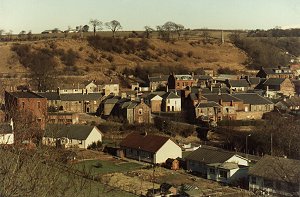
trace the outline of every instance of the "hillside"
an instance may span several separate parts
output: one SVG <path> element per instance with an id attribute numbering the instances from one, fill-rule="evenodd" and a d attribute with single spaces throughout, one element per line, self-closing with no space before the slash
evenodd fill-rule
<path id="1" fill-rule="evenodd" d="M 34 41 L 28 41 L 20 42 L 21 45 L 28 45 L 31 51 L 37 51 L 43 49 L 48 49 L 54 53 L 54 58 L 58 65 L 54 68 L 58 71 L 58 75 L 64 78 L 69 77 L 81 81 L 91 79 L 106 81 L 113 79 L 113 73 L 122 72 L 125 67 L 129 68 L 133 68 L 137 65 L 144 66 L 161 66 L 172 67 L 176 65 L 183 65 L 192 71 L 201 68 L 207 68 L 216 70 L 219 68 L 229 68 L 235 70 L 244 70 L 246 66 L 242 64 L 247 61 L 247 55 L 241 50 L 237 48 L 232 44 L 228 42 L 221 44 L 219 40 L 215 39 L 211 39 L 207 44 L 200 39 L 178 40 L 172 43 L 168 43 L 156 38 L 147 39 L 149 48 L 134 52 L 123 52 L 119 53 L 111 51 L 97 50 L 88 43 L 87 39 L 57 39 Z M 0 64 L 0 69 L 1 73 L 9 73 L 7 78 L 25 76 L 31 70 L 20 63 L 20 56 L 12 49 L 15 43 L 0 43 L 0 50 L 1 55 Z M 74 57 L 74 72 L 66 72 L 66 63 L 64 59 L 68 53 L 70 49 Z M 129 40 L 137 43 L 142 40 L 139 38 L 126 38 Z"/>

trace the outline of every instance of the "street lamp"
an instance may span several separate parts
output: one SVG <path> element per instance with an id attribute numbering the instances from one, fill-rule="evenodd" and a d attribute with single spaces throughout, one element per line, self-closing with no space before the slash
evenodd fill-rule
<path id="1" fill-rule="evenodd" d="M 248 159 L 248 137 L 252 136 L 250 135 L 252 134 L 248 134 L 246 137 L 246 159 Z"/>

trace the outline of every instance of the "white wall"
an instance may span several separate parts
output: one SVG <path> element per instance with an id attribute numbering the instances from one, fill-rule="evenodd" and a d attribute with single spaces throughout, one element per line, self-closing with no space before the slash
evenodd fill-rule
<path id="1" fill-rule="evenodd" d="M 182 151 L 180 147 L 175 143 L 171 140 L 169 139 L 156 153 L 154 156 L 154 162 L 157 163 L 163 163 L 169 158 L 177 159 L 175 158 L 179 157 L 182 158 Z"/>
<path id="2" fill-rule="evenodd" d="M 170 111 L 172 111 L 172 106 L 174 106 L 174 111 L 181 111 L 181 98 L 178 98 L 174 99 L 166 99 L 166 109 L 164 110 L 168 111 L 168 106 L 170 106 Z"/>
<path id="3" fill-rule="evenodd" d="M 249 166 L 248 165 L 248 160 L 247 162 L 246 158 L 239 157 L 236 155 L 234 155 L 234 156 L 227 160 L 226 162 L 230 162 L 237 163 L 239 165 Z"/>
<path id="4" fill-rule="evenodd" d="M 103 135 L 99 130 L 97 127 L 94 127 L 90 134 L 85 141 L 84 145 L 85 147 L 83 148 L 86 148 L 94 142 L 100 141 L 101 143 L 102 141 L 102 135 Z"/>
<path id="5" fill-rule="evenodd" d="M 0 144 L 13 144 L 14 142 L 14 134 L 12 133 L 8 133 L 10 134 L 0 134 Z"/>

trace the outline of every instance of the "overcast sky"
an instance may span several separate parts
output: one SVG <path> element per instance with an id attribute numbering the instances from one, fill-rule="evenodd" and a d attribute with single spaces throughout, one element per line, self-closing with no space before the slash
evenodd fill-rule
<path id="1" fill-rule="evenodd" d="M 11 30 L 15 33 L 19 33 L 22 29 L 26 31 L 31 30 L 36 34 L 44 30 L 58 28 L 65 31 L 70 26 L 74 28 L 74 26 L 88 24 L 90 19 L 98 19 L 104 22 L 110 21 L 115 19 L 119 21 L 123 27 L 123 30 L 142 30 L 145 25 L 153 27 L 160 25 L 167 21 L 172 21 L 183 25 L 187 28 L 193 29 L 198 28 L 229 29 L 269 29 L 279 25 L 284 28 L 291 27 L 300 27 L 300 0 L 80 0 L 0 0 L 0 29 Z"/>

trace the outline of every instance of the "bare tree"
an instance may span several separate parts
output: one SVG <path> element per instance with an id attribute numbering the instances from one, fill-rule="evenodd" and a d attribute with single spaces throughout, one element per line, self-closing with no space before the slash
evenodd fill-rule
<path id="1" fill-rule="evenodd" d="M 116 31 L 120 30 L 121 28 L 122 30 L 122 27 L 119 21 L 115 20 L 111 20 L 113 21 L 107 22 L 105 23 L 106 27 L 111 30 L 113 34 L 113 38 L 115 38 L 115 35 Z"/>
<path id="2" fill-rule="evenodd" d="M 101 30 L 102 29 L 102 25 L 103 23 L 97 19 L 91 19 L 89 23 L 93 26 L 94 37 L 95 35 L 96 37 L 96 32 L 97 30 Z"/>
<path id="3" fill-rule="evenodd" d="M 32 39 L 32 31 L 30 29 L 27 34 L 27 39 L 30 40 Z"/>
<path id="4" fill-rule="evenodd" d="M 177 34 L 178 35 L 178 39 L 179 39 L 183 30 L 185 29 L 183 25 L 179 24 L 176 24 L 175 22 L 174 26 L 174 30 Z"/>
<path id="5" fill-rule="evenodd" d="M 12 30 L 9 30 L 6 34 L 9 40 L 12 40 L 12 36 L 13 32 Z"/>
<path id="6" fill-rule="evenodd" d="M 145 26 L 144 28 L 145 30 L 146 38 L 149 39 L 150 38 L 150 34 L 155 30 L 149 26 Z"/>

